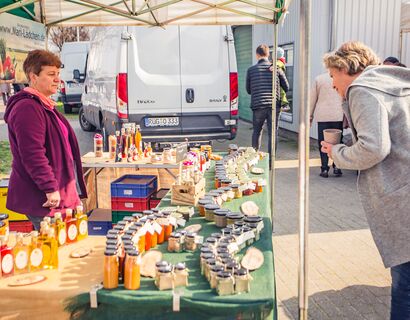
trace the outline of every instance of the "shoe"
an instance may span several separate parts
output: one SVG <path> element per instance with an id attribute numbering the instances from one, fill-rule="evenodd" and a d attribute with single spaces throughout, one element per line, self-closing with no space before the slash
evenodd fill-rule
<path id="1" fill-rule="evenodd" d="M 335 167 L 333 170 L 333 174 L 337 177 L 338 177 L 342 176 L 342 172 L 341 169 Z"/>
<path id="2" fill-rule="evenodd" d="M 328 170 L 322 170 L 320 174 L 320 176 L 324 178 L 328 178 L 329 177 L 328 172 Z"/>

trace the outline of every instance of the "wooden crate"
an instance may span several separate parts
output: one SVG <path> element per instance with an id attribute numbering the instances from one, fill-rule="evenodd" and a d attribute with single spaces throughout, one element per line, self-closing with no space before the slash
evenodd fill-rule
<path id="1" fill-rule="evenodd" d="M 205 178 L 202 178 L 197 184 L 193 185 L 179 185 L 176 183 L 172 185 L 171 190 L 171 203 L 174 205 L 189 205 L 196 206 L 198 202 L 199 198 L 203 197 L 205 194 Z"/>

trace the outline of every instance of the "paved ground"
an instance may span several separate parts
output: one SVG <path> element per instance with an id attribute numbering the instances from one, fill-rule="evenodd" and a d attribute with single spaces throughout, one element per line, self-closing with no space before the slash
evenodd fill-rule
<path id="1" fill-rule="evenodd" d="M 318 153 L 316 146 L 312 146 L 311 154 L 312 159 L 310 174 L 310 226 L 309 249 L 309 319 L 388 319 L 390 299 L 390 274 L 383 266 L 370 234 L 367 223 L 356 193 L 356 172 L 344 171 L 343 177 L 337 178 L 331 176 L 327 179 L 319 178 Z M 293 139 L 280 138 L 277 158 L 276 183 L 275 195 L 274 246 L 279 320 L 297 319 L 298 309 L 297 271 L 298 267 L 298 212 L 297 191 L 298 187 L 297 172 L 297 144 Z M 78 137 L 82 154 L 92 149 L 92 133 L 82 132 L 77 121 L 71 121 Z M 252 131 L 250 125 L 240 121 L 239 133 L 235 143 L 242 146 L 250 145 Z M 0 140 L 7 139 L 6 126 L 0 121 Z M 215 143 L 215 149 L 225 150 L 229 142 Z M 0 104 L 0 120 L 2 110 Z M 264 148 L 267 142 L 264 138 Z"/>

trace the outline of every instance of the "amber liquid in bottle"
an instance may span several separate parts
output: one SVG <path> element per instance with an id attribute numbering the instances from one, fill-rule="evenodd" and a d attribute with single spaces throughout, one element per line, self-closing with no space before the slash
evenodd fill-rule
<path id="1" fill-rule="evenodd" d="M 58 245 L 58 246 L 62 246 L 66 244 L 67 238 L 66 224 L 62 219 L 61 212 L 56 212 L 54 216 L 55 218 L 55 226 L 54 226 L 56 238 Z"/>
<path id="2" fill-rule="evenodd" d="M 43 245 L 41 240 L 39 239 L 37 231 L 33 231 L 32 234 L 31 238 L 30 253 L 30 272 L 41 270 L 43 267 L 43 252 L 42 247 Z"/>
<path id="3" fill-rule="evenodd" d="M 72 209 L 66 209 L 66 218 L 65 223 L 66 221 L 67 237 L 67 243 L 72 243 L 77 241 L 78 232 L 77 223 L 77 219 L 75 219 L 72 215 Z"/>
<path id="4" fill-rule="evenodd" d="M 77 239 L 80 240 L 85 239 L 88 235 L 88 218 L 86 214 L 84 214 L 83 210 L 83 206 L 77 206 L 76 209 L 76 214 L 77 224 L 78 234 Z"/>
<path id="5" fill-rule="evenodd" d="M 13 249 L 14 259 L 14 273 L 17 274 L 27 273 L 29 270 L 29 265 L 30 247 L 24 243 L 23 233 L 18 233 L 17 236 L 17 242 L 14 248 Z"/>
<path id="6" fill-rule="evenodd" d="M 43 267 L 47 269 L 57 269 L 58 267 L 58 246 L 57 241 L 55 238 L 54 228 L 48 228 L 47 231 L 47 238 L 44 242 L 42 247 L 44 259 Z"/>

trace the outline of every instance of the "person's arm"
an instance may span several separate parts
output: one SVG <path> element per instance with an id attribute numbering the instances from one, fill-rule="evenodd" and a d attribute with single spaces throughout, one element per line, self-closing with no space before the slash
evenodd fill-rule
<path id="1" fill-rule="evenodd" d="M 341 168 L 356 170 L 365 170 L 370 168 L 381 162 L 389 155 L 391 148 L 391 143 L 389 131 L 389 124 L 387 111 L 384 105 L 366 88 L 357 87 L 351 89 L 349 94 L 350 110 L 353 126 L 357 133 L 357 142 L 350 147 L 342 144 L 334 145 L 331 150 L 331 154 L 336 165 Z"/>
<path id="2" fill-rule="evenodd" d="M 285 93 L 289 91 L 289 84 L 285 74 L 282 69 L 278 68 L 278 74 L 281 88 L 285 91 Z"/>
<path id="3" fill-rule="evenodd" d="M 248 94 L 251 94 L 250 75 L 250 69 L 247 70 L 246 81 L 246 90 Z"/>
<path id="4" fill-rule="evenodd" d="M 58 191 L 58 183 L 46 155 L 45 140 L 46 127 L 44 114 L 36 107 L 29 103 L 25 104 L 22 100 L 22 104 L 14 107 L 19 109 L 14 110 L 13 121 L 12 128 L 17 140 L 18 150 L 21 161 L 28 174 L 40 190 L 47 194 Z"/>
<path id="5" fill-rule="evenodd" d="M 315 79 L 311 88 L 310 93 L 310 123 L 312 123 L 314 118 L 314 114 L 318 97 L 318 87 L 317 80 Z"/>

